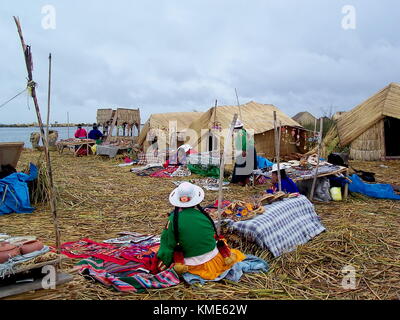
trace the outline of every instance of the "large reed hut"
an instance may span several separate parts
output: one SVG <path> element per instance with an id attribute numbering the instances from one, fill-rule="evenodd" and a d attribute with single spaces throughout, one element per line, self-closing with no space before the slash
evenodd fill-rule
<path id="1" fill-rule="evenodd" d="M 202 152 L 210 152 L 219 150 L 222 145 L 223 133 L 222 129 L 229 129 L 235 112 L 239 115 L 239 119 L 243 122 L 244 126 L 247 130 L 254 130 L 254 138 L 257 154 L 272 159 L 275 155 L 274 128 L 274 123 L 273 112 L 277 111 L 277 120 L 281 125 L 282 134 L 280 150 L 281 157 L 293 153 L 304 153 L 308 151 L 306 146 L 307 132 L 301 125 L 273 105 L 262 104 L 252 101 L 240 106 L 226 106 L 214 107 L 210 109 L 190 125 L 189 129 L 194 130 L 197 134 L 199 138 L 195 147 Z"/>
<path id="2" fill-rule="evenodd" d="M 157 141 L 159 147 L 162 149 L 169 147 L 172 139 L 180 139 L 177 144 L 177 146 L 183 145 L 183 137 L 181 140 L 181 134 L 189 127 L 192 122 L 202 116 L 203 112 L 173 112 L 171 113 L 166 113 L 152 114 L 142 129 L 138 139 L 138 144 L 142 146 L 145 149 L 154 142 Z M 169 132 L 170 128 L 178 134 L 178 138 Z"/>
<path id="3" fill-rule="evenodd" d="M 400 158 L 400 92 L 400 85 L 396 83 L 392 83 L 350 111 L 342 115 L 337 121 L 337 129 L 340 146 L 350 146 L 350 158 L 357 160 L 371 161 L 385 159 L 396 158 Z"/>

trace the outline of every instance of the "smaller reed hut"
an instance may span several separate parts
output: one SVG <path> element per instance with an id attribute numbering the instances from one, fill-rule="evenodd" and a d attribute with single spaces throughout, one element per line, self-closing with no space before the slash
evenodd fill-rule
<path id="1" fill-rule="evenodd" d="M 350 158 L 356 160 L 371 161 L 400 158 L 400 85 L 396 83 L 392 83 L 350 111 L 342 115 L 337 121 L 337 130 L 340 147 L 350 146 Z"/>
<path id="2" fill-rule="evenodd" d="M 317 118 L 313 116 L 310 112 L 304 111 L 305 112 L 300 112 L 295 115 L 295 116 L 291 118 L 298 123 L 303 126 L 309 126 L 314 125 L 317 119 Z"/>
<path id="3" fill-rule="evenodd" d="M 182 135 L 192 122 L 202 116 L 203 112 L 173 112 L 169 113 L 152 114 L 144 126 L 138 138 L 137 143 L 142 146 L 145 150 L 156 141 L 160 149 L 169 148 L 172 139 L 178 140 L 177 145 L 178 147 L 184 143 Z M 172 127 L 179 137 L 173 136 L 169 132 Z"/>
<path id="4" fill-rule="evenodd" d="M 135 137 L 135 127 L 136 129 L 136 137 L 140 134 L 141 127 L 140 110 L 136 109 L 119 108 L 115 110 L 111 109 L 97 109 L 97 124 L 103 128 L 103 132 L 105 135 L 112 136 L 114 128 L 117 127 L 117 136 L 130 137 Z"/>

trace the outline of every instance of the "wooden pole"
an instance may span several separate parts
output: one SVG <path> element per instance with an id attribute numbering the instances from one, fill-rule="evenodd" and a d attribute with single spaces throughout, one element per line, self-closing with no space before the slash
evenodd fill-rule
<path id="1" fill-rule="evenodd" d="M 69 112 L 67 112 L 67 123 L 68 121 L 67 125 L 68 125 L 67 129 L 68 135 L 68 140 L 70 137 L 70 125 L 69 116 Z"/>
<path id="2" fill-rule="evenodd" d="M 312 201 L 314 196 L 315 189 L 318 173 L 320 161 L 320 154 L 322 142 L 323 124 L 323 119 L 321 116 L 320 123 L 320 130 L 318 140 L 318 147 L 317 156 L 318 154 L 317 164 L 313 180 L 311 191 L 309 196 L 309 200 Z"/>
<path id="3" fill-rule="evenodd" d="M 223 192 L 223 182 L 225 163 L 225 158 L 227 150 L 227 143 L 229 139 L 233 136 L 233 133 L 234 127 L 238 118 L 238 114 L 235 114 L 232 121 L 228 134 L 225 141 L 224 142 L 224 148 L 222 154 L 221 152 L 220 172 L 219 185 L 218 206 L 218 221 L 217 230 L 219 236 L 221 232 L 221 230 L 222 210 Z"/>
<path id="4" fill-rule="evenodd" d="M 274 120 L 274 124 L 275 144 L 275 157 L 277 164 L 278 185 L 278 190 L 281 191 L 282 191 L 281 177 L 280 166 L 280 131 L 279 133 L 280 128 L 278 129 L 277 122 L 277 114 L 275 110 L 273 113 Z"/>
<path id="5" fill-rule="evenodd" d="M 49 138 L 49 131 L 50 113 L 51 95 L 51 74 L 52 60 L 52 56 L 50 52 L 49 57 L 49 69 L 48 88 L 48 100 L 47 119 L 47 125 L 46 123 L 47 130 L 46 135 L 48 141 Z"/>
<path id="6" fill-rule="evenodd" d="M 39 125 L 42 138 L 42 142 L 44 147 L 44 152 L 46 163 L 46 167 L 48 175 L 50 204 L 51 210 L 53 216 L 53 220 L 55 231 L 57 253 L 60 253 L 60 236 L 59 223 L 57 213 L 55 192 L 53 178 L 50 155 L 48 147 L 47 139 L 45 137 L 45 133 L 39 106 L 36 93 L 36 84 L 33 80 L 32 72 L 33 66 L 31 51 L 31 48 L 25 44 L 20 23 L 18 18 L 14 17 L 18 32 L 20 38 L 25 60 L 28 76 L 28 86 L 30 89 L 31 95 L 34 102 L 37 117 Z"/>
<path id="7" fill-rule="evenodd" d="M 238 96 L 237 90 L 235 87 L 235 91 L 237 102 L 238 108 L 239 110 L 240 120 L 243 121 L 241 110 L 241 108 Z"/>

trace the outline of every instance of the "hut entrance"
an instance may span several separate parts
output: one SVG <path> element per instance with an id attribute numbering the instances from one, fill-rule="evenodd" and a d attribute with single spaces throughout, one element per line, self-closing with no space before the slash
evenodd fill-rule
<path id="1" fill-rule="evenodd" d="M 386 156 L 391 157 L 400 157 L 400 146 L 398 142 L 400 141 L 400 119 L 393 118 L 389 117 L 386 117 L 384 122 L 385 138 Z"/>

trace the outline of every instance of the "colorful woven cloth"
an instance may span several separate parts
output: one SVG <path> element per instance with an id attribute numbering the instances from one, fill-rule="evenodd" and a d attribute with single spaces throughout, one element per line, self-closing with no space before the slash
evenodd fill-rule
<path id="1" fill-rule="evenodd" d="M 98 243 L 89 239 L 83 239 L 79 241 L 65 243 L 61 245 L 61 253 L 71 258 L 87 258 L 92 257 L 101 259 L 107 261 L 117 263 L 115 264 L 125 265 L 129 260 L 122 258 L 121 254 L 124 252 L 124 248 L 115 246 L 110 244 Z"/>
<path id="2" fill-rule="evenodd" d="M 180 283 L 179 278 L 173 268 L 165 270 L 155 275 L 147 273 L 144 269 L 142 273 L 135 273 L 127 276 L 126 272 L 110 271 L 102 260 L 89 258 L 91 259 L 85 259 L 79 262 L 76 266 L 81 275 L 89 277 L 99 282 L 108 287 L 112 287 L 121 292 L 130 292 L 141 293 L 148 289 L 160 289 L 174 286 Z"/>
<path id="3" fill-rule="evenodd" d="M 316 213 L 313 204 L 304 196 L 300 196 L 296 198 L 286 199 L 265 206 L 265 213 L 247 221 L 233 222 L 231 219 L 226 221 L 231 232 L 239 233 L 255 241 L 261 248 L 268 248 L 276 258 L 284 253 L 292 251 L 299 245 L 304 244 L 325 230 L 324 226 L 321 224 L 320 219 Z"/>
<path id="4" fill-rule="evenodd" d="M 151 174 L 150 175 L 151 177 L 162 178 L 171 178 L 171 174 L 173 174 L 176 170 L 177 172 L 178 167 L 176 166 L 171 166 L 164 169 L 162 169 Z"/>

